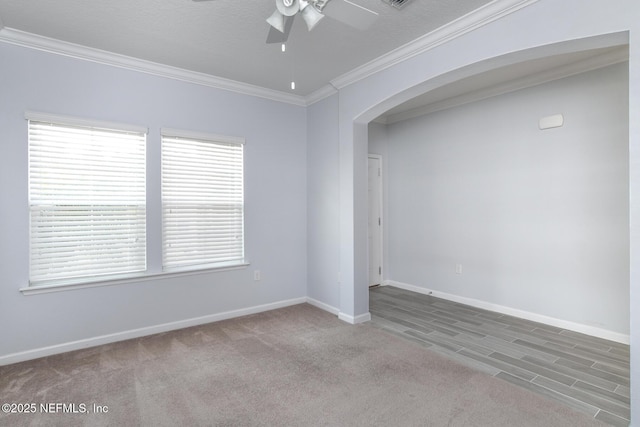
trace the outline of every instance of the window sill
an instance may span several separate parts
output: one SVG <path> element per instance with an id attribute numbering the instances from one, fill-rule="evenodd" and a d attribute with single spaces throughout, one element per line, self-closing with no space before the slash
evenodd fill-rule
<path id="1" fill-rule="evenodd" d="M 164 279 L 196 275 L 209 273 L 244 269 L 250 265 L 248 262 L 239 262 L 241 263 L 217 267 L 212 267 L 197 269 L 189 269 L 174 271 L 167 271 L 159 273 L 146 273 L 124 277 L 106 279 L 102 280 L 77 282 L 71 283 L 58 283 L 42 285 L 37 285 L 20 288 L 19 291 L 24 295 L 34 295 L 46 293 L 59 292 L 80 289 L 119 285 L 129 283 L 145 282 L 156 279 Z"/>

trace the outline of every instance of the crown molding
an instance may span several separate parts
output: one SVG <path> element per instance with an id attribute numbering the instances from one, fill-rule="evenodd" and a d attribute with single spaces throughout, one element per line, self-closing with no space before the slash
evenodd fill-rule
<path id="1" fill-rule="evenodd" d="M 332 80 L 331 84 L 338 90 L 374 74 L 445 43 L 515 12 L 540 0 L 495 0 L 465 15 L 390 52 Z"/>
<path id="2" fill-rule="evenodd" d="M 539 1 L 540 0 L 495 0 L 475 10 L 368 63 L 354 69 L 332 80 L 328 84 L 306 96 L 296 95 L 206 74 L 183 69 L 58 40 L 10 28 L 4 27 L 0 18 L 0 41 L 16 45 L 70 57 L 145 73 L 214 88 L 300 106 L 308 106 L 332 95 L 341 89 L 374 74 L 454 39 Z"/>
<path id="3" fill-rule="evenodd" d="M 315 91 L 305 97 L 306 105 L 308 106 L 320 101 L 333 95 L 338 93 L 338 89 L 330 84 L 327 84 Z"/>
<path id="4" fill-rule="evenodd" d="M 628 48 L 619 48 L 614 51 L 546 70 L 542 72 L 538 72 L 496 85 L 460 95 L 420 107 L 387 116 L 375 121 L 386 125 L 430 114 L 436 112 L 519 90 L 587 72 L 628 61 L 629 57 Z"/>
<path id="5" fill-rule="evenodd" d="M 152 62 L 93 48 L 49 38 L 2 26 L 0 21 L 0 41 L 11 44 L 60 55 L 140 72 L 181 81 L 233 92 L 301 106 L 308 105 L 304 97 L 219 77 Z"/>

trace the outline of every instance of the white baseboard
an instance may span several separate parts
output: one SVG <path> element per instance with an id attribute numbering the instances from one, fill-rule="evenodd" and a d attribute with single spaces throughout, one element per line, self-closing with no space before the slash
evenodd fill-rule
<path id="1" fill-rule="evenodd" d="M 241 309 L 168 323 L 120 332 L 61 344 L 0 356 L 0 366 L 11 364 L 72 351 L 116 342 L 189 327 L 238 317 L 267 311 L 308 302 L 308 298 L 302 297 L 293 299 Z"/>
<path id="2" fill-rule="evenodd" d="M 338 318 L 341 320 L 354 325 L 357 324 L 366 322 L 371 320 L 371 315 L 368 311 L 367 313 L 356 316 L 349 315 L 345 313 L 341 312 L 338 314 Z"/>
<path id="3" fill-rule="evenodd" d="M 371 315 L 369 312 L 356 316 L 349 315 L 340 311 L 340 309 L 324 303 L 309 297 L 307 297 L 307 303 L 330 313 L 337 316 L 341 320 L 351 324 L 357 324 L 366 322 L 371 320 Z"/>
<path id="4" fill-rule="evenodd" d="M 307 297 L 306 300 L 307 303 L 321 309 L 334 315 L 339 315 L 340 311 L 339 309 L 328 304 L 322 302 L 313 298 Z"/>
<path id="5" fill-rule="evenodd" d="M 363 323 L 371 320 L 371 314 L 367 313 L 356 316 L 349 315 L 330 305 L 309 297 L 302 297 L 288 300 L 189 319 L 85 339 L 6 355 L 0 357 L 0 366 L 11 364 L 62 353 L 165 332 L 267 311 L 303 303 L 307 303 L 337 316 L 341 320 L 351 324 Z M 392 286 L 423 294 L 429 294 L 436 297 L 534 321 L 622 343 L 629 344 L 629 336 L 602 329 L 558 319 L 469 298 L 427 289 L 413 285 L 394 281 L 384 281 L 383 286 Z"/>
<path id="6" fill-rule="evenodd" d="M 630 336 L 623 334 L 591 326 L 555 318 L 535 313 L 465 297 L 428 289 L 417 286 L 395 281 L 388 280 L 383 283 L 384 286 L 391 286 L 419 293 L 433 296 L 439 298 L 475 307 L 521 318 L 576 332 L 625 344 L 630 344 Z"/>

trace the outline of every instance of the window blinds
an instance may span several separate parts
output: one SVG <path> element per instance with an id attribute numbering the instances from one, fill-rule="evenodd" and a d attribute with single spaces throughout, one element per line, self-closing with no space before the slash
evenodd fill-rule
<path id="1" fill-rule="evenodd" d="M 29 119 L 29 140 L 30 263 L 30 285 L 45 284 L 49 282 L 91 278 L 142 271 L 146 270 L 146 131 L 117 130 L 81 125 L 67 125 Z"/>
<path id="2" fill-rule="evenodd" d="M 195 266 L 219 266 L 236 264 L 244 260 L 243 216 L 243 143 L 233 138 L 219 137 L 212 139 L 186 137 L 162 130 L 162 195 L 163 217 L 163 265 L 165 269 L 187 268 Z"/>

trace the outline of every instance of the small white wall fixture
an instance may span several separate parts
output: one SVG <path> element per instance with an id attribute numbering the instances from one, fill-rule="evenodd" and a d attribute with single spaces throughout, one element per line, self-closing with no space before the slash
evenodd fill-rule
<path id="1" fill-rule="evenodd" d="M 563 114 L 557 114 L 543 117 L 539 120 L 539 130 L 545 130 L 555 128 L 562 127 L 564 123 L 564 118 Z"/>

